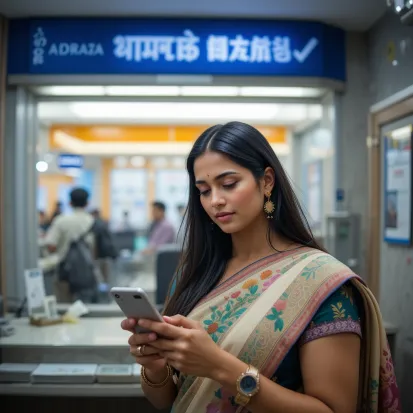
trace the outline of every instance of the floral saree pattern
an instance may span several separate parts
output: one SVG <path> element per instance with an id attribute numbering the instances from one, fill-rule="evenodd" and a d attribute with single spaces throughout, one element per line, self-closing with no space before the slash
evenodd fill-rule
<path id="1" fill-rule="evenodd" d="M 377 302 L 361 280 L 346 266 L 328 254 L 309 248 L 302 249 L 269 256 L 248 266 L 222 283 L 203 299 L 190 314 L 189 318 L 200 321 L 215 343 L 241 360 L 258 368 L 261 374 L 279 383 L 279 368 L 296 345 L 300 345 L 324 335 L 345 332 L 354 332 L 362 337 L 361 377 L 358 407 L 360 412 L 379 413 L 401 413 L 400 400 L 390 353 Z M 172 410 L 173 413 L 240 413 L 248 410 L 235 404 L 234 397 L 218 384 L 207 378 L 181 375 L 178 382 L 179 391 Z M 356 302 L 356 295 L 364 317 L 360 323 Z M 323 322 L 315 323 L 317 314 Z"/>

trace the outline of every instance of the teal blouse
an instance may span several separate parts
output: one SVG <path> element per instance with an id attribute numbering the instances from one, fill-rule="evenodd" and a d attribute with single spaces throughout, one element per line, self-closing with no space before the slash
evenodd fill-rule
<path id="1" fill-rule="evenodd" d="M 296 391 L 302 387 L 302 377 L 299 356 L 299 350 L 302 345 L 314 340 L 336 334 L 345 333 L 353 333 L 361 336 L 360 310 L 362 307 L 360 304 L 361 297 L 355 288 L 349 281 L 333 293 L 324 302 L 318 310 L 307 328 L 302 335 L 299 340 L 291 349 L 274 374 L 271 379 L 286 388 Z"/>

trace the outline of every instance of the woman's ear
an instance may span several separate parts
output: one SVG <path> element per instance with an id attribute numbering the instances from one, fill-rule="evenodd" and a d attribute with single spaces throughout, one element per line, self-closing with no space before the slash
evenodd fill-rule
<path id="1" fill-rule="evenodd" d="M 270 193 L 272 192 L 275 185 L 275 175 L 274 171 L 271 167 L 267 167 L 264 172 L 263 182 L 264 184 L 264 193 Z"/>

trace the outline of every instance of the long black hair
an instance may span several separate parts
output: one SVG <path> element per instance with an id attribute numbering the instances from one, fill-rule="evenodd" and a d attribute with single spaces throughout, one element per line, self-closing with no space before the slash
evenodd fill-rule
<path id="1" fill-rule="evenodd" d="M 196 159 L 207 151 L 212 151 L 220 153 L 226 156 L 234 162 L 251 171 L 257 182 L 264 176 L 265 169 L 269 167 L 273 169 L 275 174 L 275 185 L 271 195 L 271 199 L 275 205 L 273 219 L 269 221 L 268 241 L 271 230 L 281 235 L 295 243 L 323 250 L 314 238 L 305 216 L 288 178 L 279 160 L 265 137 L 255 128 L 247 124 L 239 122 L 231 122 L 224 125 L 216 125 L 206 130 L 196 141 L 187 159 L 187 169 L 189 176 L 189 200 L 184 221 L 185 225 L 184 248 L 181 262 L 174 282 L 175 290 L 166 304 L 164 312 L 166 316 L 177 314 L 188 315 L 195 305 L 213 289 L 223 276 L 226 266 L 232 255 L 232 242 L 231 235 L 223 232 L 211 220 L 201 205 L 199 192 L 195 185 L 194 164 Z"/>

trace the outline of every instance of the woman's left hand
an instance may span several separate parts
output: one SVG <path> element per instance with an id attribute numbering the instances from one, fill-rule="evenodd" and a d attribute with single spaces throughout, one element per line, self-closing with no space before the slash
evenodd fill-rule
<path id="1" fill-rule="evenodd" d="M 222 365 L 223 350 L 219 348 L 200 324 L 181 315 L 169 317 L 164 317 L 165 323 L 151 321 L 140 319 L 138 324 L 156 333 L 160 338 L 150 343 L 150 346 L 159 349 L 160 355 L 164 357 L 170 365 L 185 374 L 200 377 L 213 377 Z"/>

